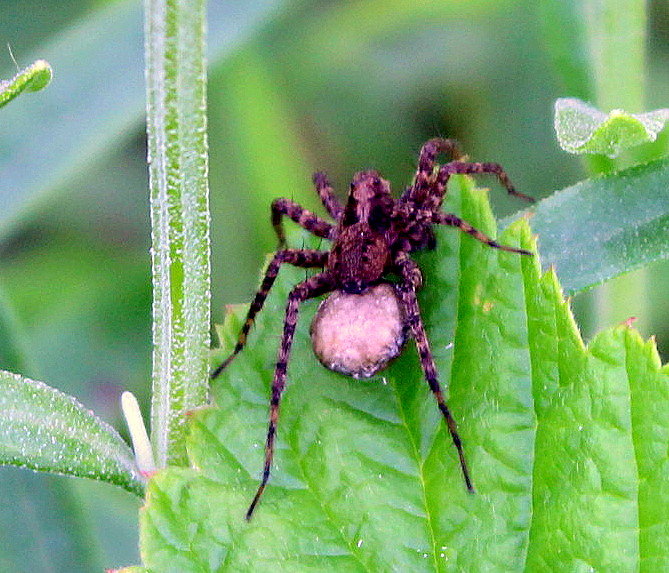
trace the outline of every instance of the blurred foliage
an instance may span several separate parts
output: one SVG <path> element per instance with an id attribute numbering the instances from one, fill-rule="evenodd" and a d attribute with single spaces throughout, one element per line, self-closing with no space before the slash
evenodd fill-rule
<path id="1" fill-rule="evenodd" d="M 502 163 L 520 190 L 539 198 L 586 177 L 579 160 L 559 150 L 552 129 L 552 102 L 559 96 L 593 99 L 579 23 L 560 19 L 577 3 L 518 0 L 311 2 L 263 2 L 215 2 L 211 4 L 209 118 L 213 247 L 214 320 L 221 323 L 225 304 L 247 301 L 255 289 L 264 255 L 276 245 L 269 219 L 270 199 L 283 194 L 321 212 L 310 182 L 311 171 L 325 169 L 342 195 L 354 170 L 376 167 L 399 189 L 409 182 L 421 142 L 436 135 L 456 137 L 472 159 Z M 43 57 L 54 67 L 54 79 L 44 92 L 21 95 L 0 116 L 0 303 L 23 336 L 1 344 L 26 350 L 27 356 L 3 350 L 1 367 L 36 377 L 72 395 L 121 430 L 118 400 L 122 389 L 131 389 L 147 402 L 151 352 L 148 194 L 144 139 L 140 4 L 132 0 L 100 1 L 8 0 L 0 4 L 1 46 L 9 44 L 20 67 Z M 0 544 L 16 548 L 17 555 L 60 554 L 64 561 L 9 561 L 33 572 L 75 570 L 67 559 L 70 529 L 84 533 L 85 571 L 137 562 L 136 499 L 105 486 L 0 468 L 4 496 L 0 506 Z M 656 334 L 661 352 L 669 355 L 669 304 L 666 292 L 669 264 L 658 264 L 645 271 L 643 292 L 619 290 L 610 325 L 636 315 L 643 335 Z M 666 107 L 669 96 L 669 7 L 658 0 L 649 4 L 647 109 Z M 600 321 L 587 293 L 574 300 L 586 339 Z M 498 217 L 521 208 L 490 181 Z M 8 50 L 0 61 L 0 78 L 13 78 L 16 69 Z M 666 133 L 644 156 L 654 158 L 666 151 Z M 12 508 L 18 499 L 24 508 L 18 521 Z"/>

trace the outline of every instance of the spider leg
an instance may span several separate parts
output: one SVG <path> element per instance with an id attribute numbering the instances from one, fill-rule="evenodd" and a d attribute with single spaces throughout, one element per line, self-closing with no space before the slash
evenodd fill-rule
<path id="1" fill-rule="evenodd" d="M 256 316 L 261 309 L 277 276 L 281 264 L 286 263 L 305 268 L 315 268 L 325 266 L 329 252 L 313 250 L 302 250 L 293 249 L 277 251 L 267 268 L 262 282 L 248 311 L 246 319 L 233 352 L 210 374 L 210 379 L 215 379 L 245 346 L 248 334 L 254 322 Z"/>
<path id="2" fill-rule="evenodd" d="M 271 205 L 271 220 L 279 241 L 280 246 L 285 246 L 285 234 L 282 223 L 282 217 L 287 216 L 303 228 L 315 235 L 322 238 L 329 239 L 334 238 L 336 227 L 328 222 L 320 218 L 312 212 L 305 209 L 297 203 L 291 200 L 283 198 L 279 198 L 274 200 Z"/>
<path id="3" fill-rule="evenodd" d="M 452 160 L 459 160 L 464 157 L 458 142 L 453 139 L 434 138 L 427 141 L 422 147 L 419 155 L 418 170 L 419 173 L 424 173 L 428 176 L 432 174 L 437 156 L 442 153 L 451 155 Z"/>
<path id="4" fill-rule="evenodd" d="M 323 294 L 332 290 L 334 286 L 327 272 L 313 276 L 293 288 L 288 297 L 288 301 L 285 312 L 284 327 L 271 389 L 269 422 L 265 450 L 265 460 L 261 483 L 246 513 L 246 520 L 250 519 L 264 491 L 269 479 L 274 452 L 274 444 L 278 420 L 281 395 L 284 389 L 288 363 L 299 311 L 299 304 L 303 301 Z"/>
<path id="5" fill-rule="evenodd" d="M 457 429 L 457 425 L 445 401 L 441 387 L 438 381 L 437 372 L 422 319 L 416 295 L 416 290 L 422 283 L 422 274 L 417 264 L 404 253 L 399 253 L 395 260 L 403 280 L 399 288 L 400 295 L 405 311 L 408 325 L 416 342 L 418 352 L 422 369 L 427 382 L 436 399 L 438 405 L 458 453 L 459 461 L 465 482 L 468 491 L 473 493 L 474 489 L 464 454 L 461 440 Z"/>
<path id="6" fill-rule="evenodd" d="M 452 213 L 436 212 L 432 214 L 432 223 L 452 226 L 457 227 L 462 231 L 468 234 L 491 247 L 506 251 L 532 256 L 534 254 L 527 250 L 508 246 L 500 244 Z"/>
<path id="7" fill-rule="evenodd" d="M 313 176 L 313 181 L 322 203 L 333 219 L 339 221 L 343 213 L 344 209 L 336 196 L 332 187 L 326 175 L 321 172 L 316 172 Z"/>
<path id="8" fill-rule="evenodd" d="M 534 198 L 517 191 L 511 182 L 507 174 L 499 163 L 479 162 L 465 162 L 456 160 L 441 166 L 438 176 L 439 183 L 442 183 L 445 189 L 447 182 L 451 175 L 456 174 L 491 174 L 496 176 L 502 185 L 506 188 L 509 195 L 512 195 L 531 203 L 535 202 Z"/>
<path id="9" fill-rule="evenodd" d="M 458 160 L 464 157 L 457 141 L 453 139 L 434 138 L 427 141 L 422 147 L 419 155 L 418 168 L 412 185 L 406 189 L 401 198 L 400 203 L 411 201 L 421 203 L 430 194 L 430 190 L 434 184 L 434 169 L 437 156 L 442 153 L 450 155 L 453 160 Z"/>

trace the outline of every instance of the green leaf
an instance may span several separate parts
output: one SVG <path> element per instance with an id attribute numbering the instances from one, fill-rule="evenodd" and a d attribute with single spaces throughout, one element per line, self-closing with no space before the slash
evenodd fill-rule
<path id="1" fill-rule="evenodd" d="M 278 429 L 276 455 L 269 486 L 250 523 L 243 517 L 257 486 L 262 466 L 270 386 L 288 289 L 306 276 L 301 269 L 283 269 L 244 350 L 212 388 L 217 407 L 193 413 L 189 447 L 192 469 L 172 468 L 160 472 L 149 482 L 147 502 L 141 514 L 141 548 L 144 564 L 154 571 L 549 571 L 658 571 L 669 566 L 669 497 L 660 486 L 668 459 L 669 370 L 661 367 L 653 343 L 644 343 L 626 326 L 604 332 L 586 349 L 552 271 L 540 277 L 539 259 L 493 250 L 452 229 L 439 230 L 437 251 L 417 256 L 426 278 L 420 297 L 423 316 L 449 404 L 458 423 L 477 493 L 466 493 L 454 448 L 424 378 L 412 342 L 391 368 L 369 380 L 356 380 L 326 371 L 311 354 L 308 331 L 317 301 L 302 304 Z M 466 184 L 453 184 L 446 207 L 494 236 L 494 223 L 484 193 Z M 239 308 L 226 320 L 219 359 L 233 346 L 245 313 Z M 500 237 L 504 244 L 535 247 L 526 222 L 520 220 Z"/>
<path id="2" fill-rule="evenodd" d="M 624 170 L 617 173 L 584 181 L 556 193 L 537 204 L 531 217 L 532 228 L 539 238 L 539 248 L 544 268 L 553 265 L 564 289 L 570 295 L 637 268 L 669 257 L 669 203 L 666 199 L 666 191 L 669 186 L 669 160 L 664 159 Z M 517 215 L 500 222 L 506 227 Z"/>
<path id="3" fill-rule="evenodd" d="M 623 151 L 641 144 L 655 141 L 659 132 L 663 129 L 669 117 L 669 109 L 660 109 L 640 114 L 632 114 L 618 108 L 606 114 L 576 98 L 561 98 L 556 101 L 554 125 L 560 146 L 566 151 L 576 154 L 602 154 L 612 158 L 617 156 Z"/>
<path id="4" fill-rule="evenodd" d="M 0 108 L 23 92 L 32 92 L 39 91 L 44 88 L 50 83 L 53 74 L 50 64 L 44 60 L 37 60 L 30 66 L 20 71 L 12 80 L 4 82 L 0 81 Z"/>
<path id="5" fill-rule="evenodd" d="M 0 370 L 0 463 L 79 477 L 86 477 L 118 485 L 138 495 L 143 495 L 144 481 L 136 469 L 132 452 L 116 431 L 71 397 L 42 383 Z"/>

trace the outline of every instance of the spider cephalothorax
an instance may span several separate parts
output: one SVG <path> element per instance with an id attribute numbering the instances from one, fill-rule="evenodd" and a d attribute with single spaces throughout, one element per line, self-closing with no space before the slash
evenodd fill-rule
<path id="1" fill-rule="evenodd" d="M 396 202 L 392 197 L 389 184 L 375 171 L 362 171 L 354 176 L 345 206 L 340 205 L 324 173 L 315 173 L 314 184 L 323 204 L 336 223 L 332 225 L 289 199 L 277 199 L 272 204 L 272 221 L 281 246 L 267 267 L 263 281 L 251 305 L 237 343 L 231 355 L 211 373 L 216 377 L 243 348 L 256 315 L 261 309 L 282 264 L 286 263 L 305 268 L 319 268 L 323 270 L 295 286 L 288 295 L 283 332 L 271 389 L 270 415 L 262 480 L 246 515 L 250 518 L 264 490 L 270 475 L 281 395 L 285 385 L 287 366 L 301 302 L 334 291 L 334 298 L 324 302 L 317 313 L 311 330 L 315 353 L 323 364 L 332 369 L 357 377 L 371 376 L 400 352 L 407 335 L 414 338 L 425 378 L 434 394 L 457 450 L 467 490 L 474 491 L 455 422 L 445 402 L 415 294 L 422 284 L 422 272 L 408 254 L 433 247 L 435 242 L 433 226 L 438 224 L 456 227 L 491 247 L 531 256 L 529 251 L 501 245 L 453 214 L 440 211 L 449 178 L 454 174 L 488 173 L 497 176 L 509 193 L 530 201 L 529 197 L 515 191 L 503 169 L 497 163 L 477 163 L 464 161 L 456 143 L 447 139 L 433 139 L 423 144 L 414 181 Z M 286 249 L 282 221 L 285 215 L 315 235 L 333 241 L 330 251 L 303 249 Z M 438 153 L 450 153 L 453 160 L 441 166 L 436 163 Z M 342 329 L 342 337 L 327 337 L 334 329 Z M 367 330 L 372 322 L 374 334 Z M 397 278 L 391 284 L 389 275 Z"/>

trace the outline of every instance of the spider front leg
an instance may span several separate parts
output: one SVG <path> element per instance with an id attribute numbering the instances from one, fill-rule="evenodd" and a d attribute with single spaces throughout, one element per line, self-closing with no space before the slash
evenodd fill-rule
<path id="1" fill-rule="evenodd" d="M 246 520 L 250 519 L 264 491 L 270 476 L 271 468 L 274 452 L 274 444 L 277 427 L 281 395 L 284 389 L 288 363 L 299 311 L 299 304 L 303 301 L 326 293 L 332 290 L 334 286 L 326 273 L 321 273 L 310 278 L 294 287 L 289 294 L 285 314 L 283 334 L 281 340 L 271 391 L 269 423 L 265 449 L 265 463 L 261 482 L 255 495 L 246 513 Z"/>
<path id="2" fill-rule="evenodd" d="M 503 245 L 492 239 L 462 219 L 451 213 L 437 212 L 432 214 L 432 223 L 452 226 L 457 227 L 462 231 L 468 234 L 483 243 L 491 247 L 506 251 L 532 256 L 532 252 L 527 250 Z"/>
<path id="3" fill-rule="evenodd" d="M 457 141 L 453 139 L 434 138 L 427 141 L 422 147 L 419 155 L 418 170 L 418 174 L 423 174 L 428 178 L 433 172 L 437 156 L 442 153 L 450 155 L 452 160 L 459 160 L 464 157 Z"/>
<path id="4" fill-rule="evenodd" d="M 316 172 L 313 176 L 313 181 L 322 203 L 330 215 L 334 220 L 339 221 L 344 211 L 343 207 L 336 196 L 333 189 L 328 180 L 327 176 L 322 172 Z"/>
<path id="5" fill-rule="evenodd" d="M 272 212 L 272 223 L 278 238 L 280 246 L 285 245 L 285 235 L 282 224 L 282 216 L 287 216 L 302 227 L 318 237 L 329 239 L 334 239 L 336 227 L 307 210 L 297 203 L 284 198 L 273 200 L 271 208 Z M 325 174 L 317 171 L 312 178 L 322 203 L 330 215 L 338 222 L 343 212 L 343 208 L 336 196 Z"/>
<path id="6" fill-rule="evenodd" d="M 512 195 L 531 203 L 535 202 L 534 198 L 519 192 L 515 188 L 507 174 L 500 164 L 487 162 L 465 162 L 455 160 L 442 166 L 439 171 L 438 180 L 445 190 L 449 177 L 455 174 L 465 174 L 469 175 L 476 174 L 491 174 L 496 176 L 501 184 L 506 188 L 509 195 Z"/>
<path id="7" fill-rule="evenodd" d="M 267 268 L 260 288 L 257 292 L 247 314 L 246 319 L 233 352 L 210 374 L 210 379 L 215 379 L 228 365 L 245 346 L 248 334 L 254 322 L 255 317 L 262 308 L 272 286 L 278 274 L 280 266 L 285 263 L 304 268 L 316 268 L 325 266 L 328 256 L 328 252 L 313 250 L 303 250 L 292 249 L 277 251 Z"/>
<path id="8" fill-rule="evenodd" d="M 415 340 L 423 372 L 427 382 L 435 397 L 459 456 L 459 461 L 468 492 L 474 493 L 474 489 L 464 454 L 461 440 L 457 429 L 457 425 L 445 401 L 441 387 L 438 381 L 436 366 L 431 351 L 416 296 L 416 290 L 422 283 L 422 274 L 416 263 L 410 259 L 406 253 L 402 252 L 397 257 L 395 262 L 400 272 L 402 279 L 399 289 L 401 299 L 405 310 L 407 323 Z"/>
<path id="9" fill-rule="evenodd" d="M 328 222 L 320 218 L 312 212 L 305 209 L 297 203 L 291 200 L 283 198 L 279 198 L 274 200 L 271 205 L 271 217 L 272 223 L 281 247 L 285 245 L 285 234 L 282 223 L 282 217 L 287 216 L 303 228 L 315 235 L 322 238 L 329 239 L 334 238 L 336 227 Z"/>
<path id="10" fill-rule="evenodd" d="M 435 183 L 435 177 L 434 170 L 437 156 L 442 153 L 450 155 L 453 160 L 460 160 L 463 156 L 457 141 L 452 139 L 434 138 L 427 141 L 422 147 L 419 155 L 418 168 L 412 185 L 406 189 L 401 198 L 399 203 L 404 203 L 409 201 L 420 204 L 423 204 L 428 197 L 433 194 L 433 190 Z M 439 199 L 443 196 L 445 188 L 445 182 L 438 192 Z"/>

